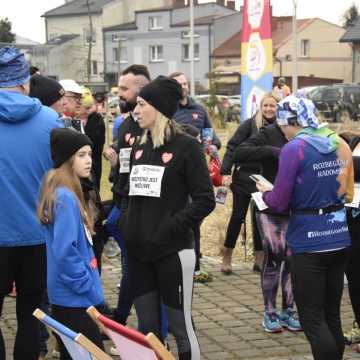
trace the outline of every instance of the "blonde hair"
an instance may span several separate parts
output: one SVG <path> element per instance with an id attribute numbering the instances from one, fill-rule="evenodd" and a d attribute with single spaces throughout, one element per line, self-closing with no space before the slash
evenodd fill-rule
<path id="1" fill-rule="evenodd" d="M 47 225 L 45 224 L 53 223 L 54 219 L 54 209 L 56 197 L 56 189 L 59 187 L 65 187 L 74 193 L 79 205 L 81 218 L 86 226 L 93 235 L 94 233 L 94 225 L 93 212 L 90 207 L 92 205 L 86 203 L 79 178 L 75 173 L 73 169 L 74 155 L 58 168 L 50 170 L 47 174 L 42 185 L 39 203 L 37 211 L 37 215 L 41 223 Z"/>
<path id="2" fill-rule="evenodd" d="M 158 148 L 163 145 L 171 139 L 171 137 L 177 134 L 184 133 L 181 129 L 173 120 L 168 118 L 164 115 L 161 112 L 157 111 L 154 128 L 151 132 L 151 136 L 153 144 L 154 149 Z M 143 134 L 140 140 L 140 144 L 144 144 L 147 142 L 149 130 L 147 128 Z"/>
<path id="3" fill-rule="evenodd" d="M 259 129 L 264 126 L 264 121 L 262 111 L 262 106 L 265 100 L 269 98 L 271 98 L 275 100 L 277 104 L 281 99 L 275 92 L 268 92 L 264 94 L 260 102 L 260 106 L 255 116 L 255 123 L 257 128 Z"/>

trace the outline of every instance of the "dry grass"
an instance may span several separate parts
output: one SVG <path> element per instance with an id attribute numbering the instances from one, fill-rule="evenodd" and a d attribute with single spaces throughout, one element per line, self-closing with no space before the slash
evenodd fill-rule
<path id="1" fill-rule="evenodd" d="M 232 208 L 232 194 L 229 190 L 225 205 L 217 204 L 215 209 L 204 221 L 201 227 L 201 250 L 204 255 L 214 257 L 220 257 L 220 252 L 224 242 L 226 231 Z M 233 254 L 234 262 L 245 261 L 252 261 L 252 242 L 250 218 L 248 213 L 246 221 L 246 241 L 245 243 L 243 231 L 240 235 L 235 249 Z M 110 169 L 109 162 L 103 161 L 103 174 L 101 184 L 101 194 L 103 200 L 111 199 L 111 187 L 108 181 L 108 176 Z M 222 159 L 226 146 L 226 142 L 234 132 L 239 124 L 228 123 L 226 129 L 215 129 L 220 136 L 223 143 L 223 147 L 220 151 L 220 156 Z M 329 126 L 339 133 L 347 130 L 358 131 L 360 127 L 357 123 L 347 121 L 342 124 L 332 124 Z"/>

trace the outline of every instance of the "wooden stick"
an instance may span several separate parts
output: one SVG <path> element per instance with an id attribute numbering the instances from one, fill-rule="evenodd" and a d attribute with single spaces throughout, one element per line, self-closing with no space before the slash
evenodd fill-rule
<path id="1" fill-rule="evenodd" d="M 98 319 L 101 314 L 94 306 L 90 306 L 86 311 L 88 314 L 98 326 L 101 332 L 105 334 L 110 338 L 106 327 L 101 323 Z"/>
<path id="2" fill-rule="evenodd" d="M 42 321 L 40 320 L 43 320 L 46 315 L 43 311 L 38 308 L 33 312 L 33 316 L 35 316 L 38 320 Z"/>
<path id="3" fill-rule="evenodd" d="M 86 337 L 82 334 L 80 333 L 75 339 L 75 341 L 79 344 L 95 357 L 98 360 L 112 360 L 112 358 L 99 348 L 92 342 Z"/>
<path id="4" fill-rule="evenodd" d="M 159 356 L 161 360 L 175 360 L 174 356 L 170 353 L 160 341 L 154 334 L 150 332 L 146 336 L 146 338 L 151 347 L 156 353 Z"/>

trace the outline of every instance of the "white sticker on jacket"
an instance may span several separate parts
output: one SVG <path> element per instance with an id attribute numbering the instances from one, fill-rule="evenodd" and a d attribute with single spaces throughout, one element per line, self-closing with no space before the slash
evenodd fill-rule
<path id="1" fill-rule="evenodd" d="M 148 165 L 137 165 L 132 168 L 130 176 L 130 189 L 129 196 L 141 196 L 156 197 L 160 197 L 161 193 L 162 178 L 164 173 L 165 167 L 160 166 Z"/>
<path id="2" fill-rule="evenodd" d="M 128 148 L 124 148 L 120 149 L 119 156 L 119 162 L 120 166 L 119 173 L 129 173 L 130 171 L 130 157 L 132 148 L 130 147 Z"/>

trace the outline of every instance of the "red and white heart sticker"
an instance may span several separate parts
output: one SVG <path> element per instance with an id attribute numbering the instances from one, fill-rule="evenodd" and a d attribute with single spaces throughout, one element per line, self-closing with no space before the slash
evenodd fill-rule
<path id="1" fill-rule="evenodd" d="M 131 135 L 130 133 L 126 133 L 125 136 L 125 141 L 128 142 L 129 142 Z"/>
<path id="2" fill-rule="evenodd" d="M 172 153 L 168 153 L 166 152 L 162 154 L 162 159 L 163 163 L 167 163 L 172 159 L 173 155 Z"/>
<path id="3" fill-rule="evenodd" d="M 130 147 L 131 146 L 134 144 L 135 140 L 134 136 L 133 138 L 132 136 L 129 140 Z"/>
<path id="4" fill-rule="evenodd" d="M 143 152 L 143 150 L 137 150 L 135 154 L 135 159 L 137 160 L 142 156 Z"/>
<path id="5" fill-rule="evenodd" d="M 192 113 L 192 116 L 194 120 L 197 120 L 198 118 L 198 114 L 196 113 Z"/>
<path id="6" fill-rule="evenodd" d="M 98 267 L 97 259 L 94 257 L 90 260 L 90 267 L 93 269 L 97 269 Z"/>

